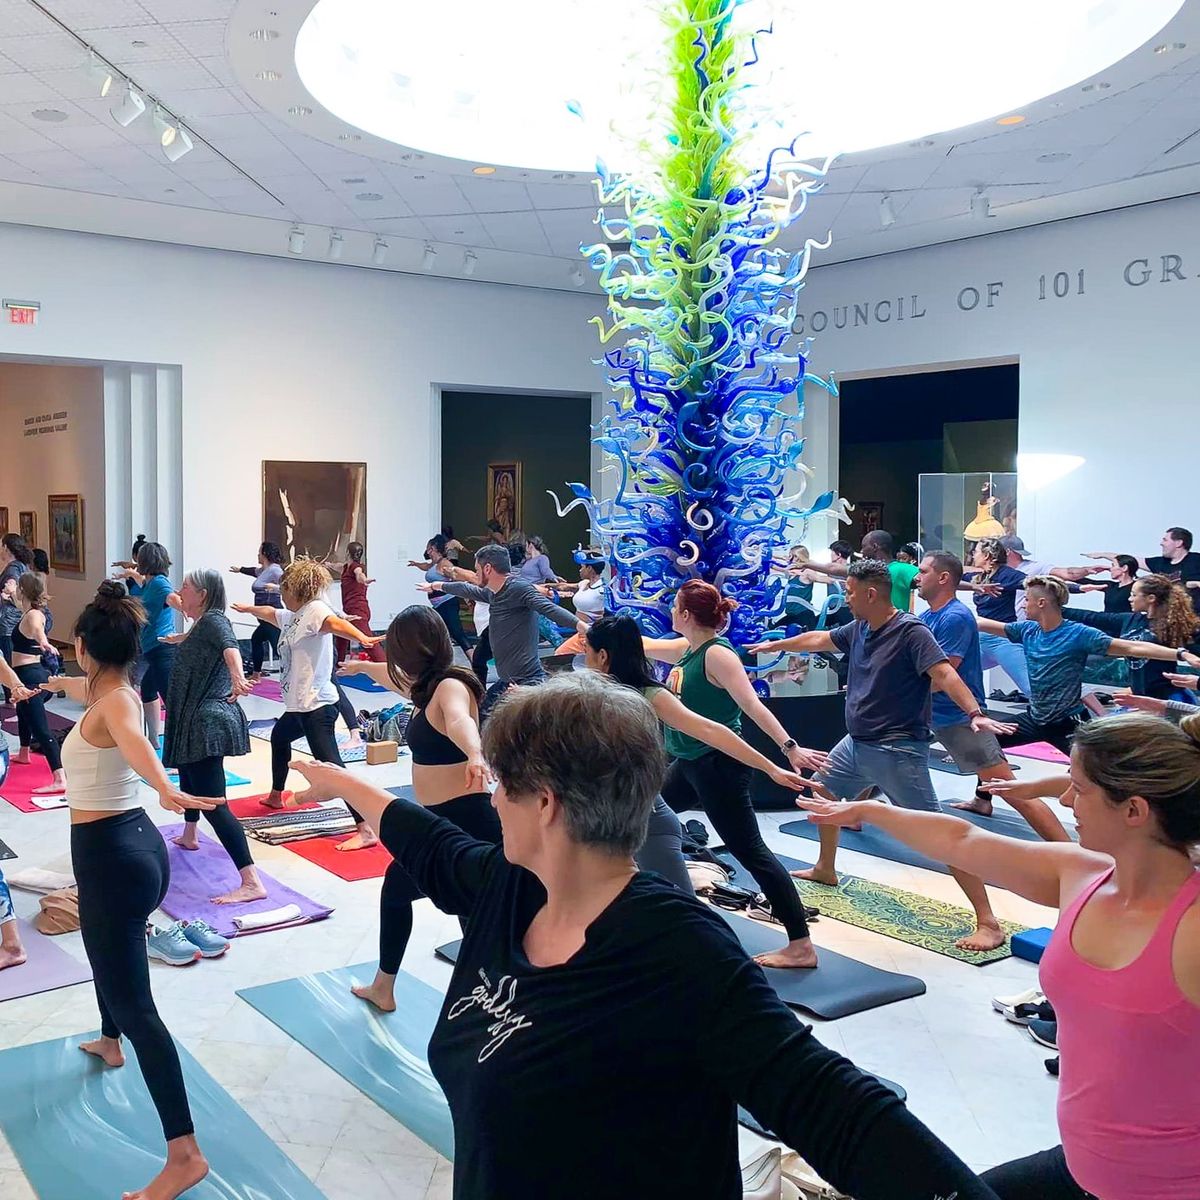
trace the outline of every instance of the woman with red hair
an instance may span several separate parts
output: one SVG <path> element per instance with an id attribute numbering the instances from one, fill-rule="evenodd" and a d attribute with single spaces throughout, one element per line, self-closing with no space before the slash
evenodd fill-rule
<path id="1" fill-rule="evenodd" d="M 669 727 L 665 731 L 667 751 L 674 757 L 661 793 L 672 810 L 702 809 L 730 853 L 750 872 L 788 933 L 789 943 L 781 951 L 757 957 L 761 966 L 807 968 L 817 966 L 817 956 L 809 935 L 804 907 L 787 872 L 763 841 L 750 798 L 750 768 L 706 744 Z M 714 585 L 691 579 L 679 589 L 672 611 L 672 627 L 682 637 L 667 639 L 643 639 L 647 656 L 673 665 L 667 685 L 687 708 L 740 733 L 743 712 L 776 743 L 795 771 L 820 768 L 827 755 L 800 747 L 756 695 L 733 645 L 719 634 L 738 602 L 722 595 Z"/>

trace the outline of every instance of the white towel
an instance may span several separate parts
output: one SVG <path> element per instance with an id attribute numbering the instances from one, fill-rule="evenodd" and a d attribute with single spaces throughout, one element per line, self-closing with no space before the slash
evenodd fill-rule
<path id="1" fill-rule="evenodd" d="M 302 915 L 300 907 L 294 903 L 277 909 L 233 917 L 233 922 L 239 931 L 251 931 L 288 923 L 299 919 Z"/>
<path id="2" fill-rule="evenodd" d="M 15 874 L 6 876 L 7 882 L 13 887 L 24 890 L 43 894 L 72 887 L 76 884 L 73 875 L 34 867 L 25 869 Z"/>

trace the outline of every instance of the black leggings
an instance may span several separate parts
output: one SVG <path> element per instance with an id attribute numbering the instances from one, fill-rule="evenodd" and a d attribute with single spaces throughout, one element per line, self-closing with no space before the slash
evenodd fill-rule
<path id="1" fill-rule="evenodd" d="M 750 798 L 750 768 L 718 751 L 711 751 L 694 760 L 676 760 L 670 766 L 662 790 L 662 797 L 674 812 L 701 808 L 712 823 L 722 843 L 753 877 L 771 906 L 774 917 L 782 922 L 791 940 L 807 938 L 809 933 L 803 905 L 793 882 L 784 867 L 764 843 Z"/>
<path id="2" fill-rule="evenodd" d="M 171 672 L 174 664 L 177 646 L 169 644 L 160 644 L 148 651 L 144 651 L 142 657 L 142 670 L 140 682 L 140 693 L 143 703 L 149 703 L 159 697 L 165 701 Z"/>
<path id="3" fill-rule="evenodd" d="M 146 942 L 147 917 L 162 903 L 170 881 L 166 845 L 151 819 L 140 808 L 91 822 L 71 824 L 72 862 L 78 889 L 81 934 L 94 979 L 104 1037 L 126 1036 L 132 1045 L 168 1142 L 194 1132 L 177 1049 L 155 1006 L 151 991 Z"/>
<path id="4" fill-rule="evenodd" d="M 1071 740 L 1080 723 L 1071 715 L 1046 723 L 1039 723 L 1031 717 L 1028 710 L 1023 710 L 1014 718 L 1017 728 L 1013 734 L 999 735 L 998 740 L 1002 747 L 1011 747 L 1040 741 L 1051 744 L 1065 754 L 1070 754 Z M 1009 720 L 1006 714 L 1004 719 Z"/>
<path id="5" fill-rule="evenodd" d="M 984 1173 L 981 1177 L 993 1190 L 1001 1200 L 1097 1200 L 1094 1196 L 1081 1188 L 1071 1176 L 1066 1163 L 1063 1147 L 1059 1147 L 998 1166 Z"/>
<path id="6" fill-rule="evenodd" d="M 52 772 L 61 769 L 61 758 L 60 745 L 49 729 L 45 707 L 50 695 L 40 690 L 40 685 L 50 678 L 48 671 L 39 662 L 13 668 L 15 673 L 25 686 L 34 690 L 36 694 L 33 698 L 16 705 L 19 741 L 21 748 L 27 748 L 34 744 L 45 757 Z"/>
<path id="7" fill-rule="evenodd" d="M 479 636 L 471 655 L 471 667 L 483 687 L 487 689 L 488 663 L 491 656 L 490 630 L 485 628 Z"/>
<path id="8" fill-rule="evenodd" d="M 226 797 L 226 784 L 223 757 L 215 756 L 178 766 L 181 791 L 187 795 L 202 798 Z M 214 809 L 205 811 L 205 815 L 223 847 L 239 871 L 253 865 L 253 859 L 244 830 L 240 822 L 230 811 L 227 805 L 220 805 Z M 184 822 L 191 824 L 199 822 L 200 810 L 189 809 L 184 812 Z"/>
<path id="9" fill-rule="evenodd" d="M 413 880 L 398 862 L 393 862 L 386 870 L 380 894 L 380 937 L 379 968 L 383 973 L 394 976 L 398 973 L 413 926 L 412 902 L 424 896 Z M 463 795 L 431 807 L 429 811 L 449 821 L 475 839 L 495 844 L 501 842 L 501 827 L 488 792 Z"/>
<path id="10" fill-rule="evenodd" d="M 260 672 L 265 660 L 267 647 L 270 646 L 274 654 L 278 657 L 278 647 L 281 631 L 278 626 L 260 620 L 250 639 L 252 668 L 255 673 Z"/>
<path id="11" fill-rule="evenodd" d="M 313 757 L 318 761 L 343 766 L 335 734 L 338 706 L 332 703 L 308 712 L 286 712 L 276 721 L 270 736 L 272 763 L 272 790 L 282 792 L 287 780 L 289 765 L 294 754 L 292 743 L 302 736 L 306 738 Z M 361 823 L 362 816 L 347 803 L 347 807 L 355 823 Z"/>
<path id="12" fill-rule="evenodd" d="M 456 597 L 433 607 L 446 625 L 451 641 L 469 655 L 473 649 L 462 625 L 459 599 Z"/>

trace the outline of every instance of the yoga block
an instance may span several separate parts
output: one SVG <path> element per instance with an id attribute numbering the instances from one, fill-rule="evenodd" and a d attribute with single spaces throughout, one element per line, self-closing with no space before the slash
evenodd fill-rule
<path id="1" fill-rule="evenodd" d="M 1053 931 L 1045 927 L 1026 930 L 1025 932 L 1013 934 L 1011 939 L 1012 953 L 1016 956 L 1034 963 L 1040 962 Z"/>
<path id="2" fill-rule="evenodd" d="M 380 741 L 378 742 L 368 742 L 366 746 L 366 761 L 368 765 L 377 765 L 398 762 L 398 743 L 394 741 Z"/>

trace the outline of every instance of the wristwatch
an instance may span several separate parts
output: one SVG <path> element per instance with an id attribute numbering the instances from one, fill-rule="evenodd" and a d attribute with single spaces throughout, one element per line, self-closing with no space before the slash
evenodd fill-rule
<path id="1" fill-rule="evenodd" d="M 785 754 L 798 747 L 798 743 L 794 738 L 790 738 L 779 746 L 779 750 Z"/>
<path id="2" fill-rule="evenodd" d="M 1181 663 L 1186 662 L 1187 649 L 1181 647 L 1177 650 L 1176 657 L 1176 661 Z"/>

